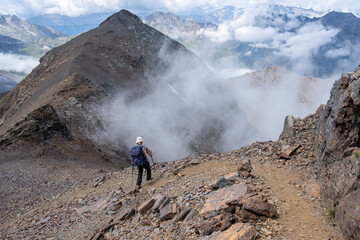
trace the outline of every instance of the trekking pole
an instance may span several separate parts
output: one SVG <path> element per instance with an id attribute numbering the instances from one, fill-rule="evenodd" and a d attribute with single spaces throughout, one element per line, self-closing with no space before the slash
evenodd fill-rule
<path id="1" fill-rule="evenodd" d="M 154 165 L 154 161 L 152 155 L 151 158 L 152 162 Z"/>
<path id="2" fill-rule="evenodd" d="M 133 187 L 133 182 L 134 176 L 133 172 L 134 174 L 134 164 L 132 164 L 132 175 L 131 173 L 132 176 L 131 187 Z"/>

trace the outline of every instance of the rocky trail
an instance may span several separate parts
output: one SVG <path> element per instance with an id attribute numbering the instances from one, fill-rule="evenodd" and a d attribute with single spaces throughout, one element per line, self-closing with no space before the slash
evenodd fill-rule
<path id="1" fill-rule="evenodd" d="M 263 142 L 254 144 L 232 152 L 198 156 L 167 163 L 158 163 L 153 166 L 154 180 L 143 184 L 143 188 L 137 192 L 133 191 L 136 178 L 136 169 L 133 175 L 131 167 L 118 172 L 106 173 L 90 182 L 78 185 L 59 195 L 55 196 L 50 200 L 44 200 L 25 209 L 15 217 L 1 226 L 1 239 L 25 239 L 29 238 L 48 239 L 217 239 L 320 239 L 343 239 L 332 218 L 326 215 L 326 209 L 321 208 L 319 200 L 304 193 L 304 177 L 308 167 L 296 163 L 297 157 L 304 153 L 299 151 L 289 160 L 280 159 L 277 149 L 279 149 L 279 142 Z M 225 194 L 237 210 L 227 203 L 222 206 L 220 212 L 207 204 L 214 194 L 216 199 Z M 153 210 L 159 198 L 164 198 L 166 213 L 161 209 Z M 246 195 L 234 195 L 234 189 L 242 190 L 246 188 Z M 256 205 L 259 209 L 247 210 Z"/>

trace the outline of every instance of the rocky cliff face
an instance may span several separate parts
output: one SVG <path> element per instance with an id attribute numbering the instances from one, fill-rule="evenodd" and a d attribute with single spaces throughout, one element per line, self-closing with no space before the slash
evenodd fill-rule
<path id="1" fill-rule="evenodd" d="M 350 239 L 356 239 L 360 238 L 360 231 L 359 227 L 360 217 L 360 208 L 359 204 L 360 190 L 358 189 L 360 185 L 360 159 L 359 155 L 360 139 L 360 124 L 359 120 L 360 108 L 360 68 L 353 73 L 347 74 L 343 74 L 340 80 L 336 82 L 331 92 L 331 97 L 327 104 L 321 109 L 320 118 L 316 125 L 317 136 L 315 141 L 317 153 L 319 158 L 317 162 L 315 172 L 318 177 L 321 188 L 321 193 L 324 200 L 329 204 L 333 204 L 336 209 L 336 218 L 342 229 Z"/>
<path id="2" fill-rule="evenodd" d="M 359 88 L 360 90 L 360 69 L 357 69 L 354 73 L 343 74 L 341 78 L 335 82 L 331 92 L 331 96 L 326 105 L 321 105 L 315 114 L 309 116 L 303 120 L 294 118 L 290 116 L 286 117 L 284 129 L 280 137 L 280 142 L 286 142 L 292 145 L 300 144 L 305 150 L 310 152 L 310 154 L 305 155 L 301 165 L 308 159 L 311 166 L 308 173 L 305 178 L 304 191 L 311 196 L 321 198 L 325 208 L 330 209 L 334 208 L 335 214 L 335 219 L 346 236 L 350 239 L 359 239 L 360 235 L 359 223 L 360 209 L 358 200 L 360 195 L 359 187 L 360 181 L 359 121 L 360 107 Z"/>

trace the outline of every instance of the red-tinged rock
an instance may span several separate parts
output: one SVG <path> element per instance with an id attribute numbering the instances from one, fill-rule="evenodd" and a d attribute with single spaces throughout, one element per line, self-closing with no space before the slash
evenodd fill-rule
<path id="1" fill-rule="evenodd" d="M 230 201 L 235 200 L 242 198 L 247 194 L 248 188 L 246 184 L 242 183 L 238 184 L 236 184 L 229 187 L 223 188 L 213 192 L 209 194 L 208 198 L 204 206 L 200 212 L 201 215 L 206 218 L 217 215 L 220 211 L 228 208 L 230 207 L 225 204 Z"/>
<path id="2" fill-rule="evenodd" d="M 211 219 L 213 220 L 208 220 L 204 222 L 203 222 L 198 226 L 195 228 L 195 232 L 196 234 L 204 236 L 209 235 L 221 228 L 221 224 L 220 220 L 216 219 Z"/>
<path id="3" fill-rule="evenodd" d="M 237 222 L 241 222 L 245 223 L 250 221 L 254 221 L 259 219 L 259 216 L 251 212 L 246 210 L 241 209 L 235 213 L 235 216 L 234 216 Z"/>
<path id="4" fill-rule="evenodd" d="M 281 153 L 279 157 L 281 159 L 289 160 L 292 158 L 290 156 L 284 153 Z"/>
<path id="5" fill-rule="evenodd" d="M 249 224 L 237 223 L 233 225 L 229 228 L 229 229 L 222 233 L 215 237 L 217 238 L 214 239 L 219 240 L 252 240 L 257 238 L 258 234 L 255 228 Z"/>
<path id="6" fill-rule="evenodd" d="M 264 216 L 271 218 L 273 217 L 277 217 L 278 215 L 276 208 L 274 205 L 264 201 L 261 196 L 255 196 L 253 197 L 244 199 L 242 203 L 243 209 L 251 211 L 259 215 Z"/>
<path id="7" fill-rule="evenodd" d="M 157 199 L 152 198 L 146 201 L 138 207 L 138 211 L 140 214 L 144 214 L 152 208 L 156 200 Z"/>
<path id="8" fill-rule="evenodd" d="M 163 221 L 165 221 L 174 218 L 174 217 L 178 212 L 178 208 L 177 204 L 173 203 L 175 204 L 169 204 L 160 210 L 160 216 L 159 218 Z"/>
<path id="9" fill-rule="evenodd" d="M 120 214 L 119 220 L 123 221 L 124 220 L 130 219 L 133 215 L 134 216 L 136 211 L 134 210 L 136 209 L 130 208 L 127 209 Z"/>

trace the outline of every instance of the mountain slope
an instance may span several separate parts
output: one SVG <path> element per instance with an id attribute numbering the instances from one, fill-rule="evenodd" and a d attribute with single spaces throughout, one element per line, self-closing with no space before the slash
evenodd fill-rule
<path id="1" fill-rule="evenodd" d="M 179 154 L 176 149 L 180 149 L 183 155 L 193 152 L 204 152 L 219 151 L 221 147 L 222 129 L 230 126 L 228 120 L 236 116 L 241 120 L 237 123 L 246 130 L 236 135 L 240 139 L 247 139 L 246 134 L 251 133 L 241 112 L 231 101 L 221 96 L 222 89 L 211 81 L 211 73 L 203 62 L 177 42 L 141 22 L 136 16 L 122 9 L 122 11 L 110 17 L 94 30 L 84 33 L 61 46 L 53 49 L 42 57 L 39 66 L 9 93 L 0 106 L 0 132 L 3 136 L 2 145 L 6 146 L 10 144 L 26 141 L 38 142 L 49 141 L 52 136 L 67 141 L 71 138 L 86 145 L 98 146 L 93 149 L 104 158 L 121 166 L 128 164 L 128 147 L 138 128 L 132 129 L 132 122 L 139 121 L 143 125 L 153 123 L 149 128 L 158 128 L 162 130 L 153 130 L 149 138 L 168 131 L 182 143 L 168 147 L 176 148 L 168 154 Z M 26 115 L 45 114 L 44 120 L 49 113 L 59 118 L 52 124 L 61 125 L 59 133 L 54 125 L 46 129 L 34 139 L 23 138 L 21 129 L 33 130 L 29 122 L 22 120 Z M 143 107 L 150 102 L 150 106 L 140 112 L 149 111 L 144 120 L 137 117 L 136 107 L 139 101 Z M 160 148 L 165 144 L 171 144 L 163 135 L 153 139 L 154 148 Z M 107 111 L 103 113 L 94 113 L 94 109 Z M 213 107 L 213 111 L 207 111 L 208 103 Z M 120 124 L 113 121 L 125 118 Z M 195 87 L 200 88 L 201 94 L 195 91 Z M 151 115 L 153 111 L 160 111 L 155 115 Z M 116 109 L 120 106 L 130 109 Z M 63 135 L 64 131 L 72 133 Z M 164 159 L 172 155 L 164 155 Z M 129 114 L 124 118 L 124 112 Z M 47 136 L 42 140 L 41 135 Z M 164 142 L 155 144 L 159 140 Z M 182 118 L 177 118 L 180 113 Z M 128 119 L 134 119 L 127 123 Z"/>

